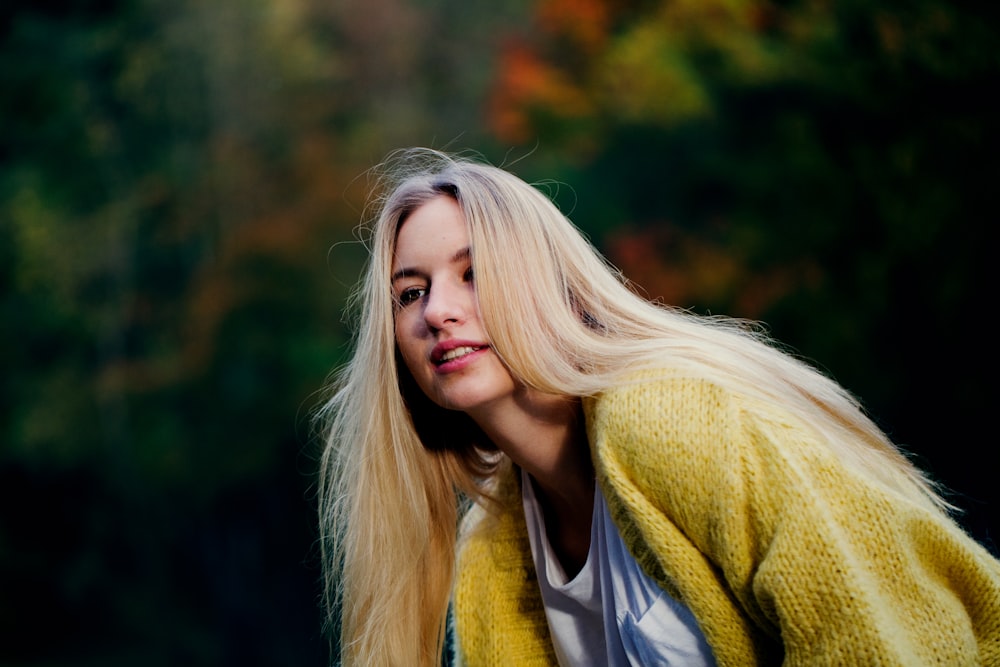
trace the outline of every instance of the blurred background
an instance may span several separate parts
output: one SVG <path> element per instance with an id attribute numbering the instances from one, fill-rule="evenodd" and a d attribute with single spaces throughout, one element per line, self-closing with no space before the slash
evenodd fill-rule
<path id="1" fill-rule="evenodd" d="M 0 13 L 0 665 L 323 665 L 329 660 L 320 620 L 314 498 L 318 450 L 310 422 L 328 372 L 346 356 L 350 334 L 342 308 L 364 260 L 354 235 L 371 184 L 365 172 L 396 148 L 414 145 L 474 151 L 530 181 L 542 181 L 561 207 L 649 297 L 695 310 L 763 320 L 776 337 L 859 395 L 875 419 L 953 494 L 963 524 L 983 545 L 997 549 L 995 436 L 987 421 L 996 400 L 990 351 L 997 216 L 1000 4 L 950 0 L 494 0 L 4 0 Z"/>

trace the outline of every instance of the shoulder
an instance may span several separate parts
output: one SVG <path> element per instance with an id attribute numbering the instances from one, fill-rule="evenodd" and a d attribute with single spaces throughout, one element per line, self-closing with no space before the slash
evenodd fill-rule
<path id="1" fill-rule="evenodd" d="M 665 369 L 636 371 L 623 375 L 616 385 L 595 396 L 584 400 L 584 409 L 589 423 L 603 430 L 626 427 L 630 430 L 639 429 L 660 429 L 666 427 L 698 430 L 717 427 L 713 423 L 729 414 L 739 401 L 736 394 L 711 381 Z"/>
<path id="2" fill-rule="evenodd" d="M 591 452 L 602 480 L 620 495 L 646 499 L 672 520 L 691 529 L 705 523 L 706 513 L 738 513 L 754 507 L 768 514 L 810 488 L 814 477 L 834 471 L 833 478 L 841 479 L 844 471 L 813 429 L 784 406 L 718 382 L 669 370 L 642 371 L 625 376 L 617 386 L 584 402 Z"/>
<path id="3" fill-rule="evenodd" d="M 588 433 L 594 446 L 613 440 L 616 447 L 638 447 L 668 443 L 701 447 L 706 440 L 716 443 L 732 441 L 752 442 L 762 438 L 773 443 L 791 438 L 799 441 L 813 439 L 814 430 L 807 421 L 778 401 L 764 399 L 753 392 L 750 386 L 732 386 L 721 381 L 667 368 L 634 371 L 624 374 L 614 386 L 583 401 Z"/>
<path id="4" fill-rule="evenodd" d="M 753 434 L 765 429 L 787 437 L 789 430 L 799 432 L 796 437 L 803 437 L 810 429 L 781 406 L 765 402 L 745 391 L 724 386 L 720 382 L 666 369 L 636 371 L 623 376 L 618 384 L 600 394 L 583 400 L 589 438 L 596 452 L 611 446 L 619 453 L 637 456 L 650 455 L 649 448 L 654 448 L 657 455 L 663 454 L 665 446 L 698 458 L 722 456 L 727 445 L 748 445 L 757 439 Z M 768 441 L 777 440 L 770 433 Z"/>

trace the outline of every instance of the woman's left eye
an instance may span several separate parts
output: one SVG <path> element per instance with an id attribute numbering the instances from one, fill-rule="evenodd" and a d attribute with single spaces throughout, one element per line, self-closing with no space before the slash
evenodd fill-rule
<path id="1" fill-rule="evenodd" d="M 473 282 L 474 278 L 474 273 L 472 267 L 469 267 L 463 275 L 463 279 L 467 282 Z"/>

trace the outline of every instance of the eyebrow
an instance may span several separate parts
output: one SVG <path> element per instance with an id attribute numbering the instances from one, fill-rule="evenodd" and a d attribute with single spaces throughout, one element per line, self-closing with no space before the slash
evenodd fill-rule
<path id="1" fill-rule="evenodd" d="M 402 278 L 417 276 L 424 276 L 423 272 L 414 268 L 405 267 L 398 270 L 392 274 L 390 282 L 394 282 Z M 457 252 L 450 258 L 449 263 L 454 264 L 469 260 L 471 257 L 471 248 L 467 246 Z"/>

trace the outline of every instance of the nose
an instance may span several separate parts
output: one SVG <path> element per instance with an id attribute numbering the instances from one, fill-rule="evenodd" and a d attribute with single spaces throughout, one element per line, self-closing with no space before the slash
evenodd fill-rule
<path id="1" fill-rule="evenodd" d="M 423 314 L 427 326 L 433 331 L 437 331 L 464 322 L 468 315 L 472 302 L 471 288 L 467 285 L 444 281 L 435 283 L 428 294 Z"/>

